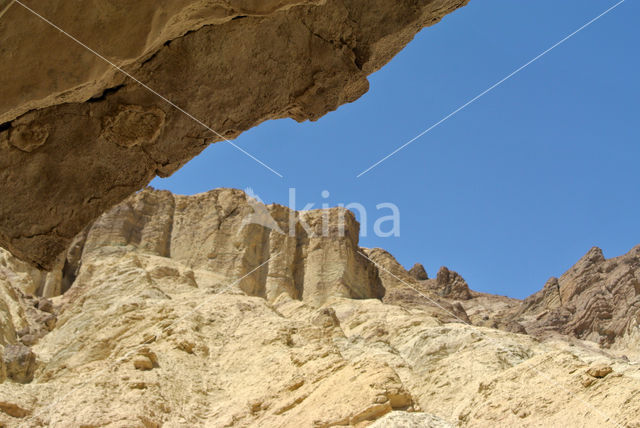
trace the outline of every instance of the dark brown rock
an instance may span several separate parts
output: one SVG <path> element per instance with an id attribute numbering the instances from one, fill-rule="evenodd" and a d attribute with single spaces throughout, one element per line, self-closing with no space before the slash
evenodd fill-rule
<path id="1" fill-rule="evenodd" d="M 36 366 L 36 356 L 29 347 L 21 344 L 11 345 L 5 345 L 3 359 L 6 370 L 6 374 L 7 378 L 19 383 L 28 383 L 32 381 Z"/>
<path id="2" fill-rule="evenodd" d="M 20 342 L 26 346 L 30 347 L 36 344 L 40 338 L 38 335 L 32 334 L 26 334 L 20 338 Z"/>
<path id="3" fill-rule="evenodd" d="M 57 317 L 56 316 L 52 314 L 44 313 L 36 319 L 46 330 L 50 331 L 54 329 L 57 321 Z"/>
<path id="4" fill-rule="evenodd" d="M 0 411 L 14 418 L 23 418 L 31 414 L 31 411 L 20 406 L 14 403 L 7 402 L 3 401 L 0 401 Z"/>
<path id="5" fill-rule="evenodd" d="M 417 263 L 409 270 L 409 274 L 414 278 L 420 281 L 429 279 L 428 275 L 423 265 L 419 263 Z"/>
<path id="6" fill-rule="evenodd" d="M 464 279 L 457 272 L 451 271 L 445 267 L 441 267 L 437 275 L 434 286 L 436 291 L 442 296 L 452 299 L 461 300 L 469 300 L 472 296 L 468 285 Z"/>
<path id="7" fill-rule="evenodd" d="M 38 301 L 37 308 L 41 311 L 49 313 L 53 313 L 53 304 L 51 300 L 44 298 L 43 298 Z"/>
<path id="8" fill-rule="evenodd" d="M 524 326 L 529 333 L 536 335 L 542 335 L 552 331 L 595 342 L 606 347 L 610 347 L 619 340 L 634 332 L 640 319 L 640 245 L 625 255 L 607 260 L 599 248 L 593 248 L 570 269 L 559 278 L 551 278 L 541 291 L 527 298 L 513 318 Z"/>

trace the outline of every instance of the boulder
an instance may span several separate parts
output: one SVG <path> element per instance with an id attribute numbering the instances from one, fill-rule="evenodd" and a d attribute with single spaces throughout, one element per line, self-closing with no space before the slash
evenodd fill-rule
<path id="1" fill-rule="evenodd" d="M 3 358 L 7 378 L 19 383 L 28 383 L 32 381 L 36 366 L 36 357 L 31 348 L 21 344 L 11 344 L 5 346 Z"/>

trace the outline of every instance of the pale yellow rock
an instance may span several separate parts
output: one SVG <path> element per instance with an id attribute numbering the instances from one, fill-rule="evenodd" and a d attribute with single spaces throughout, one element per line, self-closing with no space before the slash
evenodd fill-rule
<path id="1" fill-rule="evenodd" d="M 595 378 L 603 378 L 605 377 L 613 371 L 613 369 L 609 366 L 605 364 L 599 364 L 592 367 L 591 367 L 587 370 L 587 374 Z"/>
<path id="2" fill-rule="evenodd" d="M 200 427 L 415 426 L 449 427 L 542 426 L 585 427 L 615 425 L 637 427 L 640 412 L 638 360 L 615 357 L 595 344 L 560 335 L 544 342 L 529 336 L 444 318 L 443 309 L 423 301 L 389 303 L 357 292 L 372 293 L 371 277 L 382 276 L 373 264 L 350 264 L 349 257 L 360 250 L 351 224 L 342 239 L 308 238 L 322 222 L 322 212 L 303 213 L 312 230 L 291 243 L 268 227 L 241 222 L 250 213 L 243 192 L 220 190 L 191 198 L 146 190 L 99 220 L 89 232 L 79 261 L 68 255 L 67 262 L 80 266 L 70 290 L 48 303 L 22 295 L 20 289 L 31 283 L 28 276 L 5 271 L 0 284 L 0 314 L 12 323 L 4 328 L 4 345 L 14 344 L 23 325 L 35 330 L 42 316 L 57 314 L 57 323 L 30 348 L 36 356 L 32 382 L 22 384 L 6 378 L 0 388 L 0 426 Z M 267 273 L 246 269 L 266 256 L 258 250 L 266 239 L 270 253 L 276 249 L 290 255 L 265 264 Z M 283 207 L 269 206 L 280 227 L 288 227 L 288 212 Z M 290 263 L 297 252 L 306 277 L 301 281 L 290 276 L 295 272 Z M 613 371 L 600 380 L 586 374 L 589 369 L 608 367 Z M 387 257 L 386 266 L 402 271 Z M 413 278 L 412 287 L 423 284 Z"/>
<path id="3" fill-rule="evenodd" d="M 151 359 L 147 356 L 145 355 L 139 355 L 135 357 L 134 356 L 133 362 L 134 368 L 138 369 L 139 370 L 152 370 L 153 368 L 153 363 Z"/>
<path id="4" fill-rule="evenodd" d="M 4 281 L 10 284 L 15 288 L 29 294 L 37 294 L 43 287 L 47 277 L 47 273 L 34 268 L 26 263 L 19 260 L 13 256 L 6 250 L 0 248 L 0 281 Z"/>
<path id="5" fill-rule="evenodd" d="M 19 271 L 15 272 L 9 267 L 2 265 L 2 250 L 0 250 L 0 346 L 17 342 L 16 332 L 28 325 L 26 314 L 25 305 L 21 302 L 20 289 L 32 287 L 32 280 L 29 275 Z M 5 258 L 8 255 L 4 254 Z"/>
<path id="6" fill-rule="evenodd" d="M 181 266 L 192 270 L 194 283 L 198 278 L 202 286 L 214 289 L 223 289 L 234 283 L 228 278 L 238 278 L 238 287 L 248 294 L 263 297 L 270 301 L 284 293 L 295 299 L 302 299 L 314 305 L 320 305 L 330 297 L 370 298 L 383 296 L 384 292 L 375 267 L 371 262 L 359 255 L 358 239 L 359 227 L 352 213 L 342 209 L 318 210 L 298 213 L 278 205 L 265 205 L 251 199 L 242 191 L 231 189 L 219 189 L 195 196 L 182 196 L 146 189 L 103 215 L 89 229 L 83 251 L 84 258 L 96 252 L 129 246 L 137 251 L 172 258 Z M 159 273 L 161 277 L 168 278 L 172 275 Z"/>
<path id="7" fill-rule="evenodd" d="M 395 428 L 399 427 L 406 428 L 452 428 L 456 426 L 442 419 L 426 413 L 414 412 L 392 411 L 369 426 L 369 428 Z"/>
<path id="8" fill-rule="evenodd" d="M 263 298 L 234 294 L 208 294 L 206 288 L 194 287 L 186 277 L 171 275 L 167 282 L 148 274 L 166 262 L 168 273 L 177 268 L 176 262 L 157 256 L 126 251 L 94 256 L 86 260 L 76 283 L 65 296 L 59 325 L 34 347 L 43 365 L 37 376 L 37 383 L 26 387 L 7 383 L 3 394 L 27 393 L 35 402 L 33 413 L 20 419 L 29 424 L 38 421 L 50 426 L 139 424 L 141 419 L 168 426 L 301 426 L 363 423 L 380 419 L 394 410 L 420 410 L 450 424 L 468 426 L 494 426 L 497 420 L 512 425 L 516 420 L 532 424 L 563 420 L 568 427 L 592 423 L 596 415 L 580 401 L 590 402 L 598 408 L 614 409 L 614 417 L 621 423 L 632 423 L 640 407 L 632 398 L 639 378 L 636 369 L 625 363 L 616 363 L 620 376 L 601 386 L 608 394 L 583 389 L 578 374 L 602 355 L 583 348 L 572 349 L 564 344 L 542 344 L 525 336 L 459 324 L 444 324 L 424 312 L 369 300 L 333 299 L 321 310 L 291 299 L 281 299 L 270 307 Z M 147 371 L 136 370 L 130 359 L 152 347 L 162 358 L 158 368 Z M 52 401 L 47 397 L 53 389 L 59 399 Z"/>
<path id="9" fill-rule="evenodd" d="M 4 382 L 6 378 L 6 369 L 4 359 L 4 347 L 0 348 L 0 383 Z"/>

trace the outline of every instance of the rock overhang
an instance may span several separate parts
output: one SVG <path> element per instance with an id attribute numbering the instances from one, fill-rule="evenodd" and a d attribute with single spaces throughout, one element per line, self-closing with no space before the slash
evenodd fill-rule
<path id="1" fill-rule="evenodd" d="M 368 90 L 367 76 L 382 67 L 423 28 L 437 22 L 445 15 L 466 4 L 468 0 L 420 0 L 405 2 L 382 0 L 331 0 L 223 1 L 137 2 L 135 8 L 118 9 L 115 1 L 42 4 L 24 0 L 5 9 L 0 21 L 0 39 L 8 42 L 0 52 L 13 60 L 0 62 L 1 85 L 7 89 L 0 106 L 0 244 L 22 260 L 48 270 L 77 234 L 99 215 L 149 183 L 156 176 L 169 176 L 211 143 L 231 138 L 269 119 L 289 117 L 299 121 L 314 120 L 346 103 L 355 101 Z M 46 19 L 69 34 L 65 35 L 42 19 Z"/>

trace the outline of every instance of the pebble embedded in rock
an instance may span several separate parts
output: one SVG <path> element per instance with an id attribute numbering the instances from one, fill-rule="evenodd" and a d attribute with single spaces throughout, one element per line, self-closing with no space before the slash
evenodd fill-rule
<path id="1" fill-rule="evenodd" d="M 614 370 L 609 366 L 604 364 L 600 364 L 589 368 L 586 373 L 595 378 L 604 378 Z"/>
<path id="2" fill-rule="evenodd" d="M 41 311 L 49 313 L 53 313 L 53 303 L 48 299 L 44 298 L 39 300 L 37 304 L 37 308 Z"/>
<path id="3" fill-rule="evenodd" d="M 152 370 L 154 365 L 153 366 L 153 361 L 148 356 L 144 355 L 137 355 L 133 360 L 133 364 L 136 369 L 145 371 Z"/>
<path id="4" fill-rule="evenodd" d="M 38 341 L 38 337 L 32 334 L 26 334 L 20 338 L 20 340 L 24 345 L 28 346 L 32 346 Z"/>

